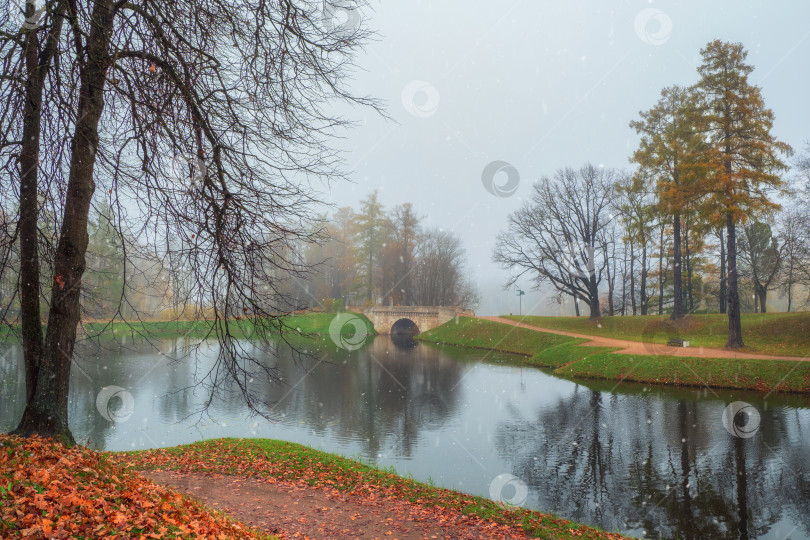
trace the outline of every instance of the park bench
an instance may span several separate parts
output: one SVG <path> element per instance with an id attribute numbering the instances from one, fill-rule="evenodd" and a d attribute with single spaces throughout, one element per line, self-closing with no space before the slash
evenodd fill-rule
<path id="1" fill-rule="evenodd" d="M 671 346 L 680 347 L 689 347 L 689 342 L 690 341 L 677 338 L 673 338 L 673 339 L 668 340 L 667 345 Z"/>

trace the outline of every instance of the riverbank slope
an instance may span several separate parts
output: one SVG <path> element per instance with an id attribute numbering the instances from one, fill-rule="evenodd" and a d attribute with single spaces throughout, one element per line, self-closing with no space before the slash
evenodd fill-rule
<path id="1" fill-rule="evenodd" d="M 519 354 L 525 357 L 525 363 L 538 367 L 553 368 L 556 375 L 574 378 L 578 377 L 670 385 L 756 390 L 766 392 L 810 393 L 810 362 L 795 360 L 779 360 L 728 358 L 708 358 L 697 356 L 679 357 L 650 354 L 615 354 L 616 348 L 584 346 L 585 339 L 543 332 L 502 322 L 463 317 L 417 336 L 419 340 L 432 343 L 488 349 Z"/>
<path id="2" fill-rule="evenodd" d="M 491 500 L 437 487 L 399 476 L 393 470 L 382 470 L 363 463 L 289 442 L 265 439 L 217 439 L 171 448 L 113 454 L 112 458 L 123 466 L 150 474 L 171 472 L 176 475 L 174 482 L 180 484 L 199 475 L 257 479 L 272 483 L 280 483 L 297 498 L 316 494 L 300 492 L 308 489 L 338 493 L 337 499 L 365 508 L 348 523 L 348 528 L 363 515 L 378 513 L 389 525 L 383 536 L 414 536 L 406 530 L 396 528 L 403 522 L 419 523 L 418 533 L 424 527 L 440 527 L 431 529 L 439 537 L 468 538 L 484 537 L 491 538 L 537 537 L 542 538 L 624 538 L 617 534 L 607 533 L 546 514 L 498 503 Z M 314 516 L 302 516 L 298 522 L 311 520 Z"/>
<path id="3" fill-rule="evenodd" d="M 0 537 L 42 536 L 59 538 L 96 536 L 267 539 L 291 537 L 350 537 L 555 538 L 622 539 L 621 535 L 604 532 L 550 515 L 502 504 L 450 490 L 437 488 L 349 459 L 291 443 L 265 439 L 217 439 L 172 448 L 120 453 L 99 453 L 78 446 L 67 448 L 50 440 L 0 435 Z"/>

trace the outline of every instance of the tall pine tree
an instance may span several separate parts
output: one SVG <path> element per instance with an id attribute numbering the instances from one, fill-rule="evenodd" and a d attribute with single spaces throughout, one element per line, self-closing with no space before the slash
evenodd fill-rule
<path id="1" fill-rule="evenodd" d="M 789 145 L 776 139 L 771 133 L 774 114 L 765 105 L 759 88 L 749 83 L 748 76 L 754 68 L 746 62 L 747 53 L 742 44 L 714 40 L 701 50 L 702 62 L 698 69 L 700 80 L 696 86 L 701 100 L 700 126 L 710 147 L 707 156 L 716 169 L 711 176 L 708 204 L 709 217 L 716 222 L 725 222 L 727 234 L 727 301 L 729 325 L 727 348 L 738 348 L 744 346 L 741 327 L 737 258 L 737 225 L 752 217 L 778 208 L 778 204 L 769 198 L 769 192 L 785 187 L 780 173 L 788 167 L 779 157 L 793 152 Z"/>

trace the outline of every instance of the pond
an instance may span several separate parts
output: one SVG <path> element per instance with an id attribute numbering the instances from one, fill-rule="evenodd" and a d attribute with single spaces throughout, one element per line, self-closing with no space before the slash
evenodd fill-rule
<path id="1" fill-rule="evenodd" d="M 214 437 L 262 437 L 288 440 L 367 461 L 433 484 L 558 514 L 562 517 L 639 537 L 810 539 L 810 399 L 801 396 L 655 387 L 608 381 L 569 381 L 533 368 L 520 367 L 508 354 L 396 341 L 380 336 L 363 349 L 298 360 L 283 346 L 266 362 L 275 364 L 284 382 L 263 389 L 272 405 L 270 420 L 250 415 L 237 393 L 222 393 L 203 417 L 197 413 L 208 393 L 187 387 L 216 358 L 216 343 L 202 348 L 196 361 L 169 359 L 184 345 L 178 340 L 163 340 L 155 347 L 125 341 L 100 349 L 84 345 L 71 373 L 70 425 L 77 441 L 102 450 L 125 450 L 176 445 Z M 7 345 L 0 351 L 0 432 L 12 429 L 22 413 L 24 385 L 19 346 Z M 748 405 L 730 423 L 727 406 L 737 401 Z"/>

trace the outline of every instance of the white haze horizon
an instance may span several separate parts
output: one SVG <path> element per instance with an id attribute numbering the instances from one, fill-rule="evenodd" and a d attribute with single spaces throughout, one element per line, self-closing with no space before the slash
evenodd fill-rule
<path id="1" fill-rule="evenodd" d="M 451 230 L 461 238 L 468 253 L 468 270 L 482 297 L 477 312 L 488 315 L 519 312 L 519 299 L 514 289 L 502 290 L 510 274 L 491 261 L 495 235 L 506 227 L 507 217 L 529 196 L 533 182 L 562 168 L 592 164 L 631 171 L 629 157 L 639 141 L 629 122 L 655 104 L 664 86 L 695 84 L 701 48 L 714 39 L 743 43 L 755 68 L 749 80 L 762 88 L 765 104 L 775 112 L 774 135 L 801 152 L 809 138 L 810 100 L 806 100 L 810 43 L 805 22 L 810 19 L 810 3 L 788 2 L 776 6 L 763 2 L 663 2 L 627 1 L 598 5 L 591 2 L 552 3 L 509 0 L 492 9 L 474 1 L 382 3 L 365 15 L 364 25 L 379 34 L 357 61 L 362 70 L 349 85 L 357 93 L 383 99 L 390 121 L 369 110 L 353 109 L 348 116 L 360 122 L 338 145 L 344 151 L 352 183 L 333 186 L 325 195 L 332 204 L 356 208 L 376 188 L 386 209 L 410 201 L 426 226 Z M 513 196 L 498 197 L 485 190 L 481 177 L 484 166 L 498 159 L 515 167 L 521 179 Z M 523 313 L 560 314 L 547 291 L 534 291 L 528 278 L 518 282 L 524 291 Z"/>

